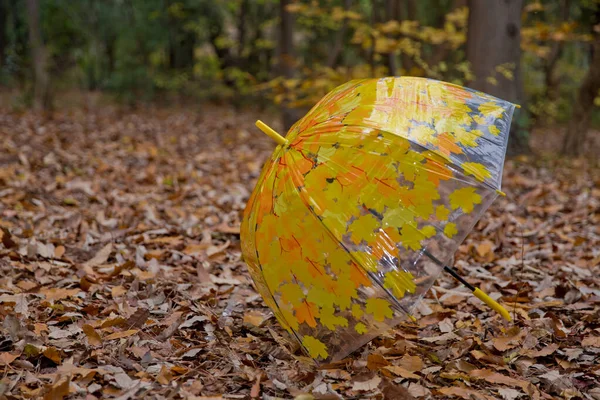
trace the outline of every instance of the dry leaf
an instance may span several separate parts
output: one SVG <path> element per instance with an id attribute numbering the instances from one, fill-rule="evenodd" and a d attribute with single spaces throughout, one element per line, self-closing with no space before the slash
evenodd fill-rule
<path id="1" fill-rule="evenodd" d="M 367 358 L 367 368 L 372 371 L 376 371 L 386 366 L 390 365 L 390 363 L 380 354 L 375 353 L 373 354 L 369 354 Z"/>
<path id="2" fill-rule="evenodd" d="M 421 371 L 423 368 L 423 362 L 420 357 L 416 356 L 404 355 L 400 361 L 399 366 L 400 366 L 407 370 L 411 372 Z"/>
<path id="3" fill-rule="evenodd" d="M 588 336 L 583 339 L 582 344 L 583 347 L 600 347 L 600 337 L 598 336 Z"/>
<path id="4" fill-rule="evenodd" d="M 82 290 L 78 289 L 74 289 L 52 288 L 42 288 L 39 293 L 45 296 L 46 300 L 51 301 L 55 301 L 65 299 L 77 295 Z"/>
<path id="5" fill-rule="evenodd" d="M 0 365 L 8 366 L 10 364 L 21 355 L 17 354 L 15 355 L 7 352 L 3 352 L 1 353 L 0 354 Z"/>
<path id="6" fill-rule="evenodd" d="M 62 358 L 59 351 L 56 348 L 52 347 L 48 347 L 43 351 L 43 355 L 47 358 L 54 362 L 55 364 L 59 364 L 62 362 Z"/>
<path id="7" fill-rule="evenodd" d="M 93 346 L 98 346 L 102 344 L 102 340 L 100 336 L 92 326 L 88 324 L 82 325 L 82 329 L 86 335 L 89 344 Z"/>
<path id="8" fill-rule="evenodd" d="M 352 386 L 351 390 L 356 391 L 369 391 L 373 390 L 377 388 L 381 382 L 382 379 L 378 376 L 374 376 L 373 378 L 363 381 L 355 381 Z"/>
<path id="9" fill-rule="evenodd" d="M 161 385 L 166 385 L 170 384 L 171 380 L 173 379 L 173 375 L 167 367 L 163 365 L 156 379 L 158 383 L 163 384 Z"/>
<path id="10" fill-rule="evenodd" d="M 103 248 L 99 250 L 93 258 L 84 263 L 84 266 L 88 267 L 92 267 L 92 268 L 105 263 L 109 258 L 113 248 L 112 243 L 107 243 Z"/>
<path id="11" fill-rule="evenodd" d="M 104 337 L 104 341 L 110 340 L 119 339 L 131 336 L 138 333 L 140 331 L 136 329 L 131 329 L 133 330 L 129 330 L 117 332 L 110 334 Z"/>

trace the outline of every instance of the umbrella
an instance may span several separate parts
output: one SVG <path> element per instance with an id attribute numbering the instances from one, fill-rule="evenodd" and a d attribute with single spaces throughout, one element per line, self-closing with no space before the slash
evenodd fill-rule
<path id="1" fill-rule="evenodd" d="M 510 321 L 509 313 L 481 290 L 472 286 L 447 264 L 458 247 L 488 207 L 501 192 L 500 185 L 510 124 L 515 105 L 483 93 L 440 81 L 410 77 L 353 80 L 333 90 L 292 127 L 285 138 L 260 121 L 256 125 L 279 144 L 264 167 L 247 205 L 241 228 L 242 252 L 256 287 L 283 327 L 296 337 L 308 355 L 320 362 L 339 360 L 391 327 L 408 318 L 414 319 L 415 306 L 443 270 L 450 273 L 484 302 Z"/>

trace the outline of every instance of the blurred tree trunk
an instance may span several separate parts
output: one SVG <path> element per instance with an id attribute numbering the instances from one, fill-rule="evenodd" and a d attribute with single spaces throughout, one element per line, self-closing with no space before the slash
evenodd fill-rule
<path id="1" fill-rule="evenodd" d="M 344 17 L 340 30 L 336 34 L 333 47 L 329 54 L 328 59 L 326 65 L 331 68 L 335 68 L 337 67 L 342 53 L 344 48 L 347 30 L 348 24 L 348 19 Z M 343 0 L 343 10 L 348 11 L 351 7 L 352 0 Z"/>
<path id="2" fill-rule="evenodd" d="M 396 19 L 400 22 L 407 20 L 417 20 L 417 9 L 416 0 L 397 0 L 396 8 L 395 9 L 396 15 Z M 411 69 L 416 65 L 409 55 L 402 52 L 401 51 L 400 56 L 401 65 L 404 74 L 410 74 Z"/>
<path id="3" fill-rule="evenodd" d="M 555 71 L 558 60 L 562 57 L 565 41 L 554 41 L 551 46 L 549 55 L 543 67 L 545 75 L 545 88 L 546 96 L 551 100 L 556 100 L 558 96 L 558 90 L 559 80 L 556 75 Z M 560 0 L 560 18 L 559 23 L 563 23 L 569 20 L 570 8 L 570 0 Z"/>
<path id="4" fill-rule="evenodd" d="M 520 69 L 520 62 L 521 52 L 520 47 L 521 13 L 523 5 L 523 0 L 489 0 L 485 1 L 469 0 L 469 10 L 467 44 L 467 59 L 470 63 L 475 78 L 468 86 L 518 104 L 523 100 L 523 92 Z M 529 151 L 528 138 L 526 131 L 520 128 L 518 123 L 513 123 L 509 145 L 509 153 L 525 153 Z M 507 78 L 496 69 L 500 65 L 512 69 L 512 78 Z"/>
<path id="5" fill-rule="evenodd" d="M 280 0 L 280 62 L 279 66 L 281 75 L 286 79 L 292 79 L 295 74 L 294 46 L 293 39 L 293 31 L 294 19 L 292 14 L 288 12 L 287 7 L 292 2 L 289 0 Z M 296 118 L 294 111 L 288 107 L 289 105 L 287 100 L 282 103 L 282 115 L 284 129 L 286 133 L 295 122 Z"/>
<path id="6" fill-rule="evenodd" d="M 5 51 L 7 43 L 7 31 L 8 9 L 7 0 L 0 0 L 0 70 L 4 66 L 5 62 Z"/>
<path id="7" fill-rule="evenodd" d="M 242 0 L 241 3 L 238 18 L 238 33 L 237 56 L 237 63 L 239 68 L 243 70 L 247 70 L 247 64 L 246 62 L 247 58 L 244 53 L 246 46 L 245 47 L 247 33 L 247 29 L 248 11 L 249 5 L 248 0 Z M 257 27 L 256 29 L 258 30 L 261 28 Z"/>
<path id="8" fill-rule="evenodd" d="M 42 38 L 40 26 L 39 5 L 38 0 L 26 0 L 27 12 L 27 17 L 29 28 L 29 38 L 34 70 L 34 109 L 38 111 L 49 109 L 51 107 L 50 80 L 47 68 L 47 56 L 45 47 Z"/>
<path id="9" fill-rule="evenodd" d="M 573 156 L 578 156 L 582 154 L 584 147 L 585 141 L 590 124 L 594 105 L 594 99 L 600 94 L 600 31 L 594 33 L 594 40 L 592 50 L 593 53 L 589 69 L 579 91 L 576 101 L 574 105 L 572 114 L 563 143 L 563 154 Z M 596 11 L 596 29 L 600 30 L 600 15 L 600 11 Z"/>
<path id="10" fill-rule="evenodd" d="M 385 4 L 386 18 L 387 21 L 391 21 L 396 19 L 396 8 L 398 5 L 398 0 L 385 0 Z M 391 51 L 387 56 L 388 72 L 390 76 L 395 76 L 397 70 L 396 55 L 396 51 Z"/>

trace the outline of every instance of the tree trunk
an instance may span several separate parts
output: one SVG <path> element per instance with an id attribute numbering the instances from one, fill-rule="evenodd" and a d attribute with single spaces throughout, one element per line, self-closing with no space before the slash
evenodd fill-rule
<path id="1" fill-rule="evenodd" d="M 8 7 L 7 0 L 0 0 L 0 70 L 5 64 L 5 51 L 7 43 L 7 33 Z"/>
<path id="2" fill-rule="evenodd" d="M 417 19 L 417 13 L 415 0 L 398 0 L 395 9 L 396 15 L 396 19 L 400 22 L 404 20 L 412 21 Z M 401 67 L 404 74 L 409 74 L 411 69 L 415 66 L 415 64 L 411 57 L 403 52 L 400 52 Z"/>
<path id="3" fill-rule="evenodd" d="M 47 55 L 42 38 L 40 26 L 39 7 L 38 0 L 26 0 L 28 25 L 29 25 L 29 38 L 34 70 L 34 108 L 36 111 L 47 110 L 51 107 L 50 82 L 47 66 Z"/>
<path id="4" fill-rule="evenodd" d="M 293 32 L 294 19 L 292 14 L 288 12 L 287 7 L 291 2 L 290 0 L 280 0 L 280 66 L 280 74 L 286 79 L 290 79 L 294 77 L 295 71 Z M 287 132 L 292 125 L 296 122 L 295 114 L 293 110 L 288 107 L 289 103 L 285 100 L 282 104 L 282 115 L 284 130 Z"/>
<path id="5" fill-rule="evenodd" d="M 600 94 L 600 33 L 596 33 L 593 45 L 593 54 L 589 69 L 579 91 L 577 98 L 563 143 L 563 154 L 573 156 L 578 156 L 582 154 L 584 149 L 585 141 L 591 120 L 592 113 L 594 106 L 594 99 Z"/>
<path id="6" fill-rule="evenodd" d="M 329 68 L 333 68 L 337 67 L 340 57 L 344 48 L 345 41 L 348 23 L 347 18 L 344 18 L 340 29 L 336 34 L 334 42 L 334 46 L 329 54 L 326 64 Z M 343 5 L 344 11 L 348 11 L 351 6 L 352 0 L 344 0 Z"/>
<path id="7" fill-rule="evenodd" d="M 520 62 L 521 52 L 520 47 L 521 13 L 523 5 L 523 0 L 489 0 L 485 1 L 469 0 L 469 10 L 467 44 L 467 59 L 470 63 L 475 79 L 468 85 L 473 88 L 515 103 L 520 103 L 523 99 L 523 92 L 520 69 Z M 529 151 L 528 138 L 527 132 L 519 126 L 518 120 L 513 126 L 509 143 L 509 153 L 525 153 Z M 507 78 L 498 71 L 497 66 L 511 66 L 513 78 Z"/>
<path id="8" fill-rule="evenodd" d="M 396 0 L 385 0 L 386 16 L 387 21 L 391 21 L 395 19 L 397 2 Z M 390 76 L 395 76 L 397 68 L 396 57 L 396 51 L 390 51 L 387 56 L 388 60 L 387 59 L 388 65 L 388 71 Z"/>

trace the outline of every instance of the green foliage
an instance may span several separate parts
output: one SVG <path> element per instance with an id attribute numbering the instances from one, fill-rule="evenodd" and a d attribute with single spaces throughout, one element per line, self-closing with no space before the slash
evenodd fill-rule
<path id="1" fill-rule="evenodd" d="M 453 0 L 396 1 L 399 8 L 390 15 L 383 0 L 293 0 L 287 9 L 294 15 L 295 65 L 296 76 L 288 81 L 279 77 L 278 41 L 279 33 L 279 0 L 41 0 L 41 27 L 50 63 L 50 70 L 54 89 L 104 90 L 129 103 L 175 94 L 201 99 L 221 99 L 238 102 L 266 97 L 276 102 L 307 108 L 333 87 L 350 79 L 394 74 L 430 77 L 467 85 L 473 78 L 465 53 L 468 13 L 467 7 L 456 7 Z M 569 116 L 575 94 L 589 65 L 589 45 L 593 12 L 600 7 L 600 0 L 565 1 L 553 0 L 530 0 L 525 2 L 522 33 L 522 66 L 526 104 L 535 121 L 565 121 Z M 3 56 L 0 68 L 0 85 L 30 90 L 32 78 L 24 0 L 13 0 L 6 16 Z M 515 65 L 499 65 L 487 81 L 493 84 L 502 76 L 512 78 Z"/>

